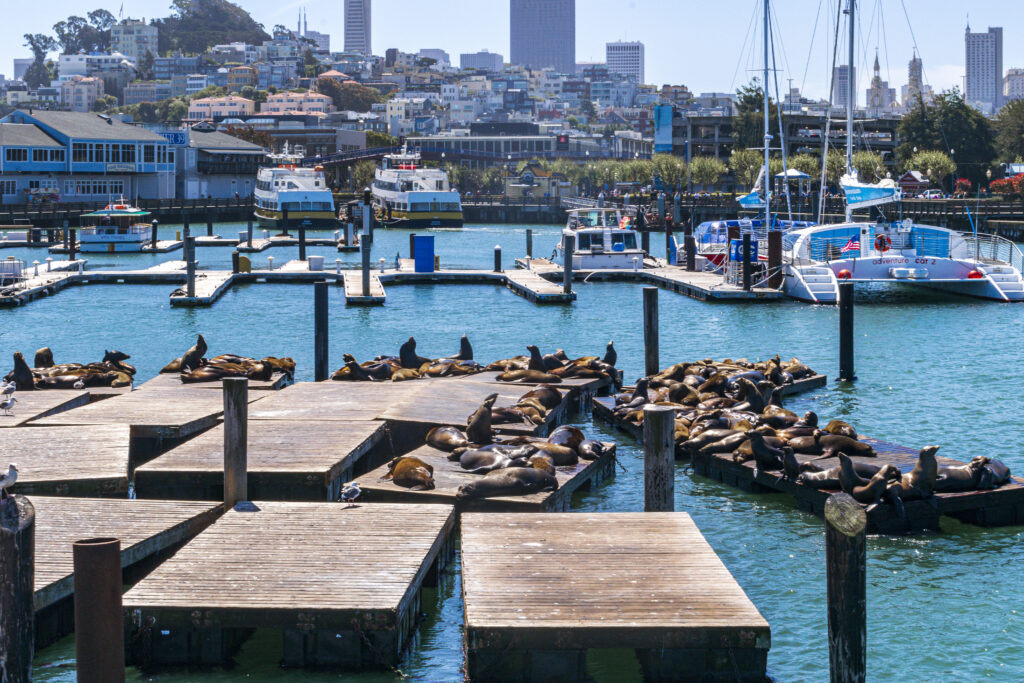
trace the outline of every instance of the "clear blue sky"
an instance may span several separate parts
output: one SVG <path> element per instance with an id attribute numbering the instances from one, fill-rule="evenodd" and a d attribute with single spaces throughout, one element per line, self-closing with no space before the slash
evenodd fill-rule
<path id="1" fill-rule="evenodd" d="M 761 67 L 759 47 L 751 48 L 748 29 L 760 0 L 720 0 L 714 3 L 685 0 L 577 0 L 577 61 L 603 61 L 605 42 L 624 39 L 645 42 L 647 82 L 685 84 L 695 92 L 733 91 Z M 951 0 L 859 0 L 860 26 L 858 71 L 872 64 L 876 46 L 879 50 L 882 74 L 897 89 L 906 82 L 906 69 L 914 44 L 903 10 L 905 4 L 924 64 L 926 82 L 939 90 L 962 84 L 964 53 L 963 34 L 968 6 L 972 29 L 985 31 L 989 25 L 1004 27 L 1004 68 L 1024 67 L 1024 13 L 1016 2 L 983 0 L 967 3 Z M 508 0 L 447 0 L 439 3 L 420 0 L 373 0 L 373 49 L 381 55 L 388 46 L 408 51 L 435 47 L 447 50 L 457 65 L 459 53 L 486 49 L 509 56 Z M 773 4 L 777 15 L 776 44 L 781 89 L 788 78 L 807 95 L 817 97 L 826 95 L 830 58 L 824 39 L 831 30 L 837 0 L 776 0 Z M 14 57 L 29 56 L 21 34 L 51 31 L 53 24 L 71 14 L 84 15 L 88 10 L 102 6 L 117 15 L 122 0 L 48 0 L 44 6 L 18 0 L 4 0 L 4 20 L 0 26 L 0 72 L 11 77 Z M 240 4 L 269 29 L 278 23 L 294 27 L 299 7 L 307 7 L 310 29 L 331 33 L 333 50 L 342 48 L 342 0 L 243 0 Z M 152 18 L 169 14 L 169 0 L 124 0 L 124 16 Z M 858 74 L 859 100 L 868 82 Z M 880 9 L 885 21 L 876 20 Z"/>

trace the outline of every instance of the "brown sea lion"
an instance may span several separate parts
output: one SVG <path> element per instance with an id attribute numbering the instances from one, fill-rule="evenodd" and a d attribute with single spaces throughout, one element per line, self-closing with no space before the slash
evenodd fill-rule
<path id="1" fill-rule="evenodd" d="M 460 349 L 458 353 L 452 356 L 449 356 L 450 359 L 455 360 L 463 360 L 461 361 L 473 360 L 473 350 L 466 334 L 463 334 L 460 339 Z"/>
<path id="2" fill-rule="evenodd" d="M 477 480 L 460 486 L 456 496 L 457 500 L 515 495 L 527 495 L 543 491 L 552 491 L 558 489 L 558 482 L 555 476 L 541 469 L 521 467 L 515 467 L 490 472 Z"/>
<path id="3" fill-rule="evenodd" d="M 524 457 L 514 458 L 499 450 L 472 449 L 462 453 L 459 459 L 459 463 L 461 468 L 475 474 L 483 474 L 495 470 L 513 466 L 525 467 L 528 463 Z"/>
<path id="4" fill-rule="evenodd" d="M 899 476 L 899 469 L 892 465 L 885 465 L 868 480 L 857 474 L 853 466 L 853 461 L 844 454 L 839 454 L 839 480 L 840 488 L 859 502 L 867 504 L 876 504 L 883 495 L 893 478 Z"/>
<path id="5" fill-rule="evenodd" d="M 566 446 L 571 449 L 576 450 L 586 437 L 580 429 L 576 427 L 566 425 L 562 425 L 551 432 L 547 438 L 548 443 Z"/>
<path id="6" fill-rule="evenodd" d="M 470 442 L 477 444 L 490 444 L 493 438 L 493 433 L 491 419 L 491 410 L 498 396 L 497 392 L 485 397 L 484 402 L 477 409 L 467 420 L 466 435 Z"/>
<path id="7" fill-rule="evenodd" d="M 17 391 L 27 391 L 35 389 L 35 380 L 32 371 L 28 366 L 21 352 L 14 352 L 13 357 L 14 368 L 12 374 Z"/>
<path id="8" fill-rule="evenodd" d="M 45 368 L 49 368 L 54 366 L 54 363 L 52 351 L 49 347 L 44 347 L 35 351 L 34 362 L 34 367 L 38 369 Z"/>
<path id="9" fill-rule="evenodd" d="M 731 435 L 727 436 L 723 439 L 706 444 L 697 451 L 700 455 L 705 456 L 717 453 L 728 453 L 736 450 L 748 439 L 744 432 L 736 432 Z"/>
<path id="10" fill-rule="evenodd" d="M 773 471 L 783 469 L 783 462 L 784 452 L 780 449 L 772 446 L 765 442 L 765 437 L 761 432 L 751 429 L 745 432 L 755 464 L 754 471 L 755 478 L 760 471 Z"/>
<path id="11" fill-rule="evenodd" d="M 977 487 L 982 490 L 989 490 L 1011 482 L 1011 473 L 1009 467 L 999 460 L 985 457 L 983 464 L 983 470 Z"/>
<path id="12" fill-rule="evenodd" d="M 614 347 L 613 340 L 610 340 L 606 346 L 606 350 L 604 355 L 602 358 L 602 362 L 612 367 L 616 366 L 617 358 L 617 352 Z"/>
<path id="13" fill-rule="evenodd" d="M 396 382 L 417 379 L 421 376 L 417 370 L 404 368 L 394 371 L 391 375 L 391 380 Z"/>
<path id="14" fill-rule="evenodd" d="M 205 355 L 208 349 L 207 344 L 202 334 L 198 334 L 196 343 L 181 357 L 178 369 L 182 372 L 186 372 L 200 367 L 202 359 Z"/>
<path id="15" fill-rule="evenodd" d="M 938 492 L 957 492 L 974 490 L 978 488 L 987 459 L 982 456 L 975 456 L 967 465 L 955 466 L 942 466 L 937 468 L 937 477 L 934 490 Z"/>
<path id="16" fill-rule="evenodd" d="M 553 463 L 557 467 L 574 466 L 578 464 L 579 458 L 577 451 L 557 444 L 542 444 L 538 454 L 550 457 Z"/>
<path id="17" fill-rule="evenodd" d="M 470 443 L 465 433 L 457 428 L 452 426 L 441 426 L 433 428 L 429 431 L 426 437 L 426 443 L 434 448 L 446 452 L 452 452 L 457 448 L 469 446 Z"/>
<path id="18" fill-rule="evenodd" d="M 695 453 L 706 445 L 717 442 L 723 439 L 740 433 L 735 430 L 729 429 L 706 429 L 682 444 L 685 449 L 691 453 Z"/>
<path id="19" fill-rule="evenodd" d="M 875 450 L 868 444 L 846 436 L 835 434 L 831 434 L 820 430 L 815 434 L 816 442 L 820 447 L 822 454 L 819 459 L 831 458 L 841 452 L 850 456 L 869 457 L 875 457 Z"/>
<path id="20" fill-rule="evenodd" d="M 420 356 L 416 354 L 416 341 L 411 335 L 407 341 L 401 345 L 399 352 L 399 358 L 402 368 L 411 369 L 419 369 L 424 363 L 431 363 L 431 359 Z"/>
<path id="21" fill-rule="evenodd" d="M 847 423 L 841 420 L 836 419 L 829 422 L 824 429 L 825 432 L 836 435 L 845 436 L 852 439 L 857 439 L 858 435 L 855 429 Z"/>
<path id="22" fill-rule="evenodd" d="M 562 395 L 559 390 L 549 385 L 541 384 L 524 394 L 520 399 L 521 401 L 527 399 L 535 399 L 541 403 L 546 409 L 550 410 L 559 406 L 562 401 Z"/>
<path id="23" fill-rule="evenodd" d="M 393 459 L 389 464 L 388 473 L 382 478 L 392 480 L 396 485 L 415 490 L 430 490 L 435 488 L 433 477 L 433 467 L 414 456 L 401 456 Z"/>
<path id="24" fill-rule="evenodd" d="M 934 502 L 935 486 L 938 474 L 938 467 L 935 455 L 940 446 L 925 446 L 919 453 L 918 460 L 910 474 L 905 474 L 891 486 L 901 500 L 927 500 Z"/>
<path id="25" fill-rule="evenodd" d="M 603 443 L 594 439 L 585 439 L 576 448 L 580 458 L 586 460 L 590 461 L 598 459 L 605 451 L 605 447 Z"/>
<path id="26" fill-rule="evenodd" d="M 547 473 L 553 476 L 557 473 L 556 472 L 552 458 L 545 454 L 534 454 L 528 459 L 529 466 Z"/>
<path id="27" fill-rule="evenodd" d="M 560 377 L 547 372 L 528 369 L 526 370 L 512 370 L 501 373 L 495 378 L 499 381 L 508 382 L 541 383 L 559 383 L 562 381 Z"/>

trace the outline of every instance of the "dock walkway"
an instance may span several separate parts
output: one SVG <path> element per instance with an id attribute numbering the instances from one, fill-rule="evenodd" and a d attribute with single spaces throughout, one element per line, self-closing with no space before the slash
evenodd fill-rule
<path id="1" fill-rule="evenodd" d="M 461 516 L 461 551 L 468 677 L 473 680 L 517 681 L 528 680 L 585 680 L 587 650 L 633 648 L 648 680 L 764 680 L 771 628 L 685 513 L 674 513 L 501 514 L 468 513 Z"/>
<path id="2" fill-rule="evenodd" d="M 419 618 L 421 587 L 448 562 L 455 520 L 451 506 L 429 505 L 342 505 L 335 503 L 291 503 L 255 501 L 239 504 L 124 594 L 124 607 L 131 620 L 131 660 L 162 664 L 219 664 L 228 660 L 254 627 L 282 629 L 285 666 L 337 666 L 351 669 L 394 667 Z"/>
<path id="3" fill-rule="evenodd" d="M 20 427 L 30 422 L 89 404 L 91 399 L 89 389 L 78 390 L 72 389 L 46 389 L 42 390 L 22 391 L 16 392 L 16 402 L 9 415 L 0 414 L 0 428 Z"/>
<path id="4" fill-rule="evenodd" d="M 383 305 L 386 300 L 386 294 L 380 278 L 376 273 L 371 273 L 369 280 L 369 295 L 364 295 L 362 284 L 362 271 L 355 272 L 349 271 L 344 274 L 345 301 L 347 305 Z"/>
<path id="5" fill-rule="evenodd" d="M 7 460 L 2 465 L 6 470 L 6 462 L 16 463 L 19 469 L 18 478 L 12 492 L 33 496 L 38 495 L 105 496 L 128 497 L 130 429 L 127 424 L 62 427 L 47 427 L 0 430 L 0 451 Z"/>

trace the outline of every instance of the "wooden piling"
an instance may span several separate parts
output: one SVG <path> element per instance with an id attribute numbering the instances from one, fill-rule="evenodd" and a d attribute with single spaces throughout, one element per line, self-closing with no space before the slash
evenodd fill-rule
<path id="1" fill-rule="evenodd" d="M 681 196 L 679 192 L 675 192 L 673 199 L 673 216 L 674 224 L 678 225 L 682 222 L 681 213 Z"/>
<path id="2" fill-rule="evenodd" d="M 526 256 L 531 259 L 533 255 L 533 230 L 528 228 L 526 231 Z"/>
<path id="3" fill-rule="evenodd" d="M 856 379 L 854 367 L 854 283 L 846 281 L 838 283 L 839 297 L 839 353 L 840 359 L 839 380 L 851 382 Z"/>
<path id="4" fill-rule="evenodd" d="M 306 230 L 303 224 L 298 225 L 298 231 L 299 235 L 298 240 L 299 253 L 298 258 L 301 261 L 306 261 Z"/>
<path id="5" fill-rule="evenodd" d="M 206 224 L 207 237 L 213 237 L 213 220 L 212 216 L 208 215 L 207 219 Z"/>
<path id="6" fill-rule="evenodd" d="M 674 422 L 675 410 L 671 406 L 648 405 L 644 409 L 644 508 L 645 512 L 674 512 L 674 464 L 675 460 L 674 431 Z"/>
<path id="7" fill-rule="evenodd" d="M 409 259 L 414 261 L 415 257 L 415 241 L 416 233 L 410 233 L 409 238 Z"/>
<path id="8" fill-rule="evenodd" d="M 563 293 L 568 294 L 572 292 L 572 268 L 573 256 L 575 249 L 575 236 L 566 231 L 563 235 L 563 259 L 564 263 L 563 272 Z"/>
<path id="9" fill-rule="evenodd" d="M 223 378 L 224 425 L 224 502 L 227 509 L 233 508 L 235 504 L 248 499 L 247 472 L 247 456 L 248 378 Z"/>
<path id="10" fill-rule="evenodd" d="M 286 207 L 282 207 L 282 220 L 281 231 L 283 235 L 288 235 L 289 217 L 289 209 Z"/>
<path id="11" fill-rule="evenodd" d="M 750 291 L 751 287 L 752 272 L 751 233 L 744 233 L 742 236 L 742 282 L 744 291 Z"/>
<path id="12" fill-rule="evenodd" d="M 696 270 L 695 254 L 696 248 L 695 239 L 693 233 L 692 221 L 684 227 L 684 247 L 686 254 L 686 270 L 692 272 Z"/>
<path id="13" fill-rule="evenodd" d="M 773 273 L 769 279 L 768 286 L 777 289 L 783 285 L 784 275 L 781 269 L 782 263 L 782 232 L 779 230 L 769 230 L 767 234 L 768 258 L 768 265 L 769 271 Z"/>
<path id="14" fill-rule="evenodd" d="M 69 219 L 64 219 L 62 223 L 62 229 L 61 233 L 62 239 L 62 243 L 65 250 L 68 250 L 69 226 Z"/>
<path id="15" fill-rule="evenodd" d="M 866 536 L 867 516 L 862 506 L 846 493 L 839 493 L 829 497 L 825 504 L 828 628 L 830 667 L 830 679 L 832 683 L 863 683 L 866 678 Z"/>
<path id="16" fill-rule="evenodd" d="M 641 247 L 645 255 L 650 254 L 650 232 L 646 229 L 640 232 L 641 238 Z M 642 210 L 642 207 L 638 207 L 638 210 Z"/>
<path id="17" fill-rule="evenodd" d="M 123 621 L 122 592 L 121 544 L 118 538 L 94 538 L 73 542 L 75 647 L 77 680 L 84 683 L 105 683 L 125 680 L 124 626 Z"/>
<path id="18" fill-rule="evenodd" d="M 73 261 L 75 260 L 77 245 L 77 231 L 73 227 L 70 231 L 69 244 L 69 261 Z"/>
<path id="19" fill-rule="evenodd" d="M 196 268 L 195 251 L 195 236 L 185 236 L 184 254 L 186 262 L 186 295 L 190 298 L 195 297 L 195 272 Z"/>
<path id="20" fill-rule="evenodd" d="M 499 244 L 494 247 L 494 272 L 498 273 L 502 272 L 502 250 Z"/>
<path id="21" fill-rule="evenodd" d="M 247 222 L 247 244 L 250 248 L 252 246 L 253 232 L 253 221 L 250 217 Z"/>
<path id="22" fill-rule="evenodd" d="M 363 203 L 364 209 L 363 213 L 364 227 L 364 238 L 368 243 L 372 245 L 374 236 L 373 213 L 371 191 L 369 188 L 365 188 L 363 194 Z"/>
<path id="23" fill-rule="evenodd" d="M 4 680 L 13 683 L 26 683 L 32 680 L 32 664 L 35 645 L 34 596 L 35 530 L 35 510 L 31 502 L 22 495 L 14 495 L 0 501 L 0 610 L 3 626 L 0 630 L 0 652 L 4 659 Z"/>
<path id="24" fill-rule="evenodd" d="M 645 374 L 649 376 L 655 374 L 659 371 L 659 331 L 658 308 L 658 287 L 643 287 L 643 319 L 644 341 Z"/>
<path id="25" fill-rule="evenodd" d="M 328 339 L 328 302 L 327 281 L 314 282 L 314 311 L 315 381 L 324 381 L 329 377 Z"/>
<path id="26" fill-rule="evenodd" d="M 158 247 L 158 220 L 154 219 L 151 223 L 151 245 L 154 250 Z"/>
<path id="27" fill-rule="evenodd" d="M 673 233 L 667 221 L 664 223 L 665 227 L 665 253 L 666 263 L 672 265 Z"/>
<path id="28" fill-rule="evenodd" d="M 240 272 L 240 254 L 237 250 L 233 251 L 231 256 L 232 260 L 232 273 L 236 274 Z"/>

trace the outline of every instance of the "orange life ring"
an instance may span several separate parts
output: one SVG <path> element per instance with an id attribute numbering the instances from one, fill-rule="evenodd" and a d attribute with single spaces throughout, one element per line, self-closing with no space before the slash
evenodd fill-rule
<path id="1" fill-rule="evenodd" d="M 888 235 L 883 233 L 876 236 L 874 244 L 876 250 L 883 253 L 887 251 L 891 248 L 891 240 Z"/>

